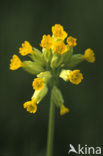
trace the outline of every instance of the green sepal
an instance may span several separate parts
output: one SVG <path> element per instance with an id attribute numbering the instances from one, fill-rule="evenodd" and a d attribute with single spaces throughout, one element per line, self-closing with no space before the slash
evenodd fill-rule
<path id="1" fill-rule="evenodd" d="M 37 77 L 43 79 L 46 84 L 50 79 L 51 79 L 52 75 L 50 71 L 44 71 L 46 72 L 41 72 L 41 73 L 37 75 Z"/>
<path id="2" fill-rule="evenodd" d="M 60 73 L 59 77 L 63 79 L 65 81 L 69 81 L 68 76 L 71 71 L 72 70 L 67 70 L 63 69 Z"/>
<path id="3" fill-rule="evenodd" d="M 22 66 L 24 70 L 28 72 L 28 73 L 35 74 L 39 74 L 39 73 L 44 71 L 43 67 L 39 64 L 35 62 L 29 61 L 24 61 L 23 64 L 23 66 Z"/>
<path id="4" fill-rule="evenodd" d="M 45 59 L 44 61 L 43 55 L 40 50 L 37 49 L 33 47 L 34 52 L 33 55 L 30 55 L 30 58 L 37 63 L 38 63 L 43 66 L 45 63 Z"/>
<path id="5" fill-rule="evenodd" d="M 66 64 L 67 63 L 72 55 L 73 51 L 73 48 L 70 49 L 66 52 L 64 54 L 60 54 L 54 53 L 53 57 L 51 61 L 51 68 L 56 68 L 60 66 L 63 67 L 65 63 Z"/>
<path id="6" fill-rule="evenodd" d="M 74 54 L 74 56 L 73 54 L 68 62 L 65 66 L 67 68 L 71 68 L 76 66 L 81 63 L 84 59 L 83 60 L 83 55 L 81 54 Z"/>
<path id="7" fill-rule="evenodd" d="M 52 96 L 53 98 L 52 99 L 54 103 L 55 103 L 57 107 L 59 107 L 64 104 L 64 100 L 61 92 L 55 85 L 52 89 Z"/>
<path id="8" fill-rule="evenodd" d="M 50 63 L 51 68 L 56 68 L 57 66 L 57 64 L 59 56 L 55 53 L 54 54 L 51 60 L 51 65 Z"/>
<path id="9" fill-rule="evenodd" d="M 44 48 L 42 50 L 43 53 L 43 57 L 46 63 L 49 65 L 49 61 L 50 62 L 52 57 L 52 53 L 51 49 L 49 50 L 48 50 Z"/>
<path id="10" fill-rule="evenodd" d="M 33 48 L 34 52 L 35 52 L 41 55 L 41 51 L 38 49 L 34 47 Z"/>
<path id="11" fill-rule="evenodd" d="M 58 67 L 62 64 L 63 60 L 63 59 L 62 55 L 54 53 L 53 58 L 52 56 L 51 64 L 50 65 L 52 69 L 54 69 Z"/>
<path id="12" fill-rule="evenodd" d="M 73 53 L 73 48 L 70 48 L 67 52 L 62 55 L 63 57 L 63 64 L 67 64 L 71 58 Z"/>
<path id="13" fill-rule="evenodd" d="M 31 99 L 34 100 L 32 99 L 37 99 L 37 104 L 45 97 L 48 91 L 48 87 L 45 85 L 43 89 L 39 90 L 35 90 L 33 95 Z"/>

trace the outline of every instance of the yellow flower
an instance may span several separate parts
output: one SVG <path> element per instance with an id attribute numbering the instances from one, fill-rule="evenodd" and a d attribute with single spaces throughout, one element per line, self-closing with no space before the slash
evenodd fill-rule
<path id="1" fill-rule="evenodd" d="M 40 89 L 44 88 L 44 81 L 43 80 L 39 78 L 35 78 L 32 84 L 33 88 L 33 89 L 38 90 L 42 90 Z"/>
<path id="2" fill-rule="evenodd" d="M 67 39 L 67 43 L 69 46 L 70 47 L 75 47 L 77 44 L 76 40 L 77 42 L 77 39 L 71 36 L 70 35 Z"/>
<path id="3" fill-rule="evenodd" d="M 68 48 L 67 45 L 65 45 L 63 41 L 58 41 L 54 44 L 53 51 L 59 54 L 63 54 L 63 53 L 67 52 Z"/>
<path id="4" fill-rule="evenodd" d="M 71 71 L 68 76 L 69 79 L 71 83 L 75 84 L 76 85 L 77 85 L 81 82 L 83 78 L 83 74 L 79 72 L 81 71 L 79 70 L 73 70 L 75 71 Z"/>
<path id="5" fill-rule="evenodd" d="M 89 49 L 86 49 L 84 54 L 83 57 L 84 59 L 91 63 L 94 63 L 95 61 L 95 55 L 93 51 L 94 50 L 87 48 Z"/>
<path id="6" fill-rule="evenodd" d="M 54 39 L 49 35 L 43 35 L 40 46 L 47 49 L 48 51 L 51 47 L 52 49 L 52 47 L 54 43 Z"/>
<path id="7" fill-rule="evenodd" d="M 63 26 L 62 26 L 59 24 L 54 24 L 56 25 L 52 26 L 52 31 L 53 35 L 55 38 L 64 40 L 67 36 L 67 33 L 64 31 Z"/>
<path id="8" fill-rule="evenodd" d="M 23 56 L 30 54 L 33 54 L 33 50 L 32 47 L 28 41 L 24 41 L 26 42 L 22 43 L 22 47 L 20 48 L 19 49 L 19 53 Z"/>
<path id="9" fill-rule="evenodd" d="M 14 54 L 11 59 L 10 62 L 10 70 L 16 70 L 21 67 L 22 67 L 22 63 L 18 56 Z"/>
<path id="10" fill-rule="evenodd" d="M 30 113 L 35 113 L 37 110 L 36 100 L 31 100 L 33 101 L 28 101 L 23 104 L 25 105 L 23 105 L 26 110 Z"/>
<path id="11" fill-rule="evenodd" d="M 63 105 L 60 107 L 60 115 L 63 115 L 69 112 L 69 109 L 67 108 Z"/>

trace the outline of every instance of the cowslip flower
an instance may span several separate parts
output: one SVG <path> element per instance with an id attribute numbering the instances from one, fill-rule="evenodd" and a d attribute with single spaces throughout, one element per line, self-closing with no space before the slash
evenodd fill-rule
<path id="1" fill-rule="evenodd" d="M 63 26 L 62 26 L 59 24 L 54 24 L 56 25 L 52 26 L 52 31 L 53 35 L 56 39 L 60 39 L 63 40 L 67 37 L 67 33 L 68 32 L 64 31 Z"/>
<path id="2" fill-rule="evenodd" d="M 81 71 L 79 70 L 73 70 L 75 71 L 71 71 L 68 76 L 68 78 L 70 81 L 72 83 L 76 85 L 78 85 L 80 82 L 81 84 L 81 82 L 83 78 L 83 74 L 79 72 Z"/>
<path id="3" fill-rule="evenodd" d="M 10 62 L 11 62 L 10 65 L 10 70 L 16 70 L 20 68 L 21 66 L 22 68 L 22 63 L 18 56 L 14 54 L 11 59 Z"/>
<path id="4" fill-rule="evenodd" d="M 54 43 L 54 39 L 49 35 L 43 35 L 43 38 L 42 38 L 40 46 L 47 49 L 48 51 L 51 47 L 52 49 L 52 47 Z"/>
<path id="5" fill-rule="evenodd" d="M 89 49 L 86 49 L 84 54 L 83 57 L 84 59 L 91 63 L 94 63 L 95 61 L 95 55 L 92 49 L 88 48 Z"/>
<path id="6" fill-rule="evenodd" d="M 63 115 L 69 112 L 69 109 L 67 108 L 63 105 L 60 107 L 60 115 Z"/>
<path id="7" fill-rule="evenodd" d="M 42 79 L 38 78 L 35 78 L 32 84 L 34 90 L 40 90 L 44 87 L 44 83 Z"/>
<path id="8" fill-rule="evenodd" d="M 37 109 L 36 99 L 30 101 L 28 101 L 24 103 L 24 108 L 30 113 L 36 113 Z"/>
<path id="9" fill-rule="evenodd" d="M 23 56 L 30 54 L 34 53 L 33 52 L 32 47 L 28 41 L 24 41 L 26 42 L 22 43 L 22 47 L 20 48 L 19 49 L 19 53 Z"/>
<path id="10" fill-rule="evenodd" d="M 69 46 L 70 47 L 75 47 L 77 44 L 76 40 L 77 42 L 77 39 L 71 36 L 70 35 L 67 39 L 67 43 Z"/>
<path id="11" fill-rule="evenodd" d="M 43 35 L 40 46 L 42 47 L 42 52 L 39 50 L 31 46 L 31 45 L 27 40 L 23 43 L 21 48 L 19 48 L 19 53 L 24 56 L 30 54 L 29 57 L 32 59 L 29 61 L 21 61 L 18 56 L 14 54 L 11 60 L 10 61 L 10 69 L 12 70 L 16 70 L 20 68 L 20 67 L 24 69 L 26 71 L 38 77 L 33 80 L 32 86 L 35 91 L 34 92 L 34 96 L 39 102 L 36 103 L 39 103 L 43 97 L 47 94 L 48 89 L 47 88 L 53 86 L 54 89 L 52 89 L 55 94 L 53 94 L 53 98 L 55 99 L 54 103 L 61 109 L 62 107 L 60 106 L 64 106 L 64 102 L 63 97 L 61 92 L 56 85 L 56 81 L 58 81 L 61 77 L 64 81 L 68 82 L 68 81 L 75 85 L 77 85 L 81 83 L 83 79 L 83 75 L 80 71 L 79 69 L 75 70 L 70 69 L 76 66 L 84 60 L 86 60 L 89 62 L 93 63 L 95 60 L 95 58 L 93 50 L 89 49 L 85 50 L 84 56 L 83 54 L 73 54 L 73 48 L 77 45 L 76 41 L 77 39 L 71 36 L 68 37 L 66 41 L 67 45 L 66 44 L 64 40 L 67 36 L 67 34 L 64 30 L 63 26 L 59 24 L 54 24 L 56 25 L 52 26 L 52 31 L 53 35 Z M 45 87 L 46 91 L 44 95 L 43 93 L 43 87 L 45 91 Z M 58 97 L 59 95 L 59 102 L 56 97 L 57 96 Z M 54 37 L 58 39 L 54 41 Z M 39 100 L 37 99 L 39 96 Z M 61 98 L 61 103 L 60 101 Z M 62 114 L 64 113 L 59 113 Z"/>
<path id="12" fill-rule="evenodd" d="M 69 81 L 73 84 L 77 85 L 80 84 L 83 79 L 83 74 L 79 72 L 81 71 L 79 70 L 72 70 L 74 71 L 70 70 L 62 70 L 61 74 L 60 75 L 61 78 L 65 81 Z"/>
<path id="13" fill-rule="evenodd" d="M 47 156 L 51 155 L 51 152 L 53 141 L 51 137 L 53 136 L 53 125 L 54 121 L 55 105 L 59 110 L 60 115 L 64 115 L 68 113 L 69 111 L 68 105 L 67 108 L 64 103 L 64 99 L 61 91 L 58 86 L 59 86 L 59 81 L 60 79 L 64 80 L 67 84 L 68 87 L 70 82 L 74 85 L 78 85 L 82 82 L 83 78 L 83 74 L 80 71 L 80 69 L 72 69 L 75 67 L 79 64 L 84 61 L 89 61 L 87 62 L 94 63 L 95 61 L 95 55 L 93 50 L 91 49 L 86 49 L 83 55 L 82 53 L 76 54 L 74 52 L 74 48 L 77 44 L 77 39 L 71 36 L 69 36 L 65 43 L 65 40 L 68 34 L 65 32 L 63 27 L 59 24 L 55 24 L 52 28 L 52 35 L 43 35 L 40 46 L 43 48 L 40 50 L 36 49 L 36 48 L 31 46 L 31 45 L 27 40 L 23 43 L 21 48 L 19 48 L 19 53 L 23 56 L 27 55 L 31 59 L 29 60 L 21 61 L 18 56 L 14 54 L 10 61 L 10 70 L 16 70 L 20 68 L 36 77 L 31 85 L 33 88 L 34 93 L 33 94 L 30 100 L 24 103 L 23 106 L 29 113 L 33 113 L 33 114 L 37 112 L 37 106 L 47 94 L 49 89 L 50 89 L 51 93 L 50 104 L 50 119 L 48 135 L 47 154 Z"/>
<path id="14" fill-rule="evenodd" d="M 53 51 L 58 54 L 62 54 L 66 52 L 67 52 L 68 48 L 67 45 L 65 45 L 63 41 L 58 41 L 54 44 L 53 49 Z"/>

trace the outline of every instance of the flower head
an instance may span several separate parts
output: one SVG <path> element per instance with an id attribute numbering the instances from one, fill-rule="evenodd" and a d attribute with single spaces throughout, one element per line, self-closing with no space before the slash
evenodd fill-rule
<path id="1" fill-rule="evenodd" d="M 23 105 L 26 110 L 30 113 L 36 113 L 37 109 L 36 100 L 31 100 L 33 101 L 28 101 L 23 104 L 25 105 Z"/>
<path id="2" fill-rule="evenodd" d="M 44 88 L 44 81 L 43 80 L 39 78 L 35 78 L 32 84 L 33 88 L 33 89 L 38 90 L 42 90 L 40 89 Z"/>
<path id="3" fill-rule="evenodd" d="M 58 54 L 62 54 L 66 52 L 67 52 L 68 48 L 67 45 L 65 45 L 63 41 L 57 41 L 54 46 L 53 49 L 53 51 L 57 53 Z"/>
<path id="4" fill-rule="evenodd" d="M 88 48 L 89 49 L 86 49 L 84 54 L 83 57 L 84 59 L 91 63 L 94 63 L 95 61 L 95 55 L 92 49 Z"/>
<path id="5" fill-rule="evenodd" d="M 10 61 L 10 68 L 11 70 L 15 70 L 21 67 L 22 67 L 22 69 L 31 74 L 35 75 L 37 78 L 34 79 L 32 85 L 34 92 L 32 96 L 30 101 L 24 103 L 24 107 L 27 111 L 31 113 L 35 113 L 37 110 L 37 104 L 39 104 L 43 98 L 47 95 L 49 88 L 51 88 L 51 103 L 56 105 L 60 110 L 60 115 L 63 115 L 70 111 L 69 110 L 69 109 L 64 106 L 64 101 L 63 96 L 60 90 L 57 86 L 59 83 L 59 79 L 61 78 L 66 82 L 70 81 L 72 83 L 76 85 L 78 85 L 83 79 L 83 74 L 79 72 L 81 71 L 79 70 L 70 70 L 85 60 L 92 63 L 95 61 L 95 58 L 93 50 L 89 49 L 85 50 L 85 52 L 83 56 L 80 52 L 80 54 L 75 54 L 74 52 L 74 48 L 77 44 L 77 39 L 71 36 L 68 37 L 66 43 L 65 42 L 65 38 L 67 37 L 67 33 L 65 32 L 63 27 L 59 24 L 55 24 L 52 28 L 52 36 L 48 35 L 43 35 L 40 46 L 42 47 L 41 51 L 37 49 L 34 46 L 32 49 L 32 47 L 28 41 L 25 41 L 19 49 L 19 53 L 23 56 L 30 54 L 29 56 L 31 60 L 26 60 L 22 62 L 21 61 L 18 56 L 14 54 L 11 60 Z"/>
<path id="6" fill-rule="evenodd" d="M 63 105 L 61 105 L 60 110 L 60 115 L 63 115 L 69 112 L 69 109 Z"/>
<path id="7" fill-rule="evenodd" d="M 22 63 L 18 56 L 14 54 L 11 59 L 10 62 L 11 62 L 10 65 L 10 70 L 16 70 L 21 67 L 22 67 Z"/>
<path id="8" fill-rule="evenodd" d="M 74 84 L 77 85 L 81 82 L 83 78 L 83 74 L 79 72 L 81 71 L 79 70 L 74 70 L 70 72 L 68 76 L 69 81 Z"/>
<path id="9" fill-rule="evenodd" d="M 52 49 L 52 47 L 54 43 L 54 39 L 49 35 L 43 35 L 43 38 L 42 38 L 40 46 L 47 49 L 48 51 L 51 47 Z"/>
<path id="10" fill-rule="evenodd" d="M 30 54 L 33 54 L 33 50 L 32 47 L 28 41 L 24 41 L 26 42 L 22 43 L 22 47 L 20 48 L 19 49 L 19 53 L 23 56 Z"/>
<path id="11" fill-rule="evenodd" d="M 74 47 L 78 44 L 76 42 L 77 40 L 77 39 L 71 36 L 70 35 L 67 39 L 67 43 L 69 46 L 70 47 Z"/>
<path id="12" fill-rule="evenodd" d="M 64 40 L 67 36 L 67 33 L 64 31 L 63 26 L 62 26 L 59 24 L 54 24 L 56 25 L 52 26 L 52 32 L 54 37 L 58 39 Z"/>

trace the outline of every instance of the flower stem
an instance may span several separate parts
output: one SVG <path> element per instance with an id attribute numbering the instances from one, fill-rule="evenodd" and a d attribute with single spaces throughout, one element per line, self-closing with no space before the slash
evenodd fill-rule
<path id="1" fill-rule="evenodd" d="M 52 95 L 52 89 L 51 92 L 50 105 L 49 119 L 48 130 L 48 134 L 47 147 L 47 152 L 46 156 L 52 156 L 53 149 L 53 145 L 54 131 L 54 127 L 55 113 L 55 105 L 52 98 L 53 98 Z"/>

